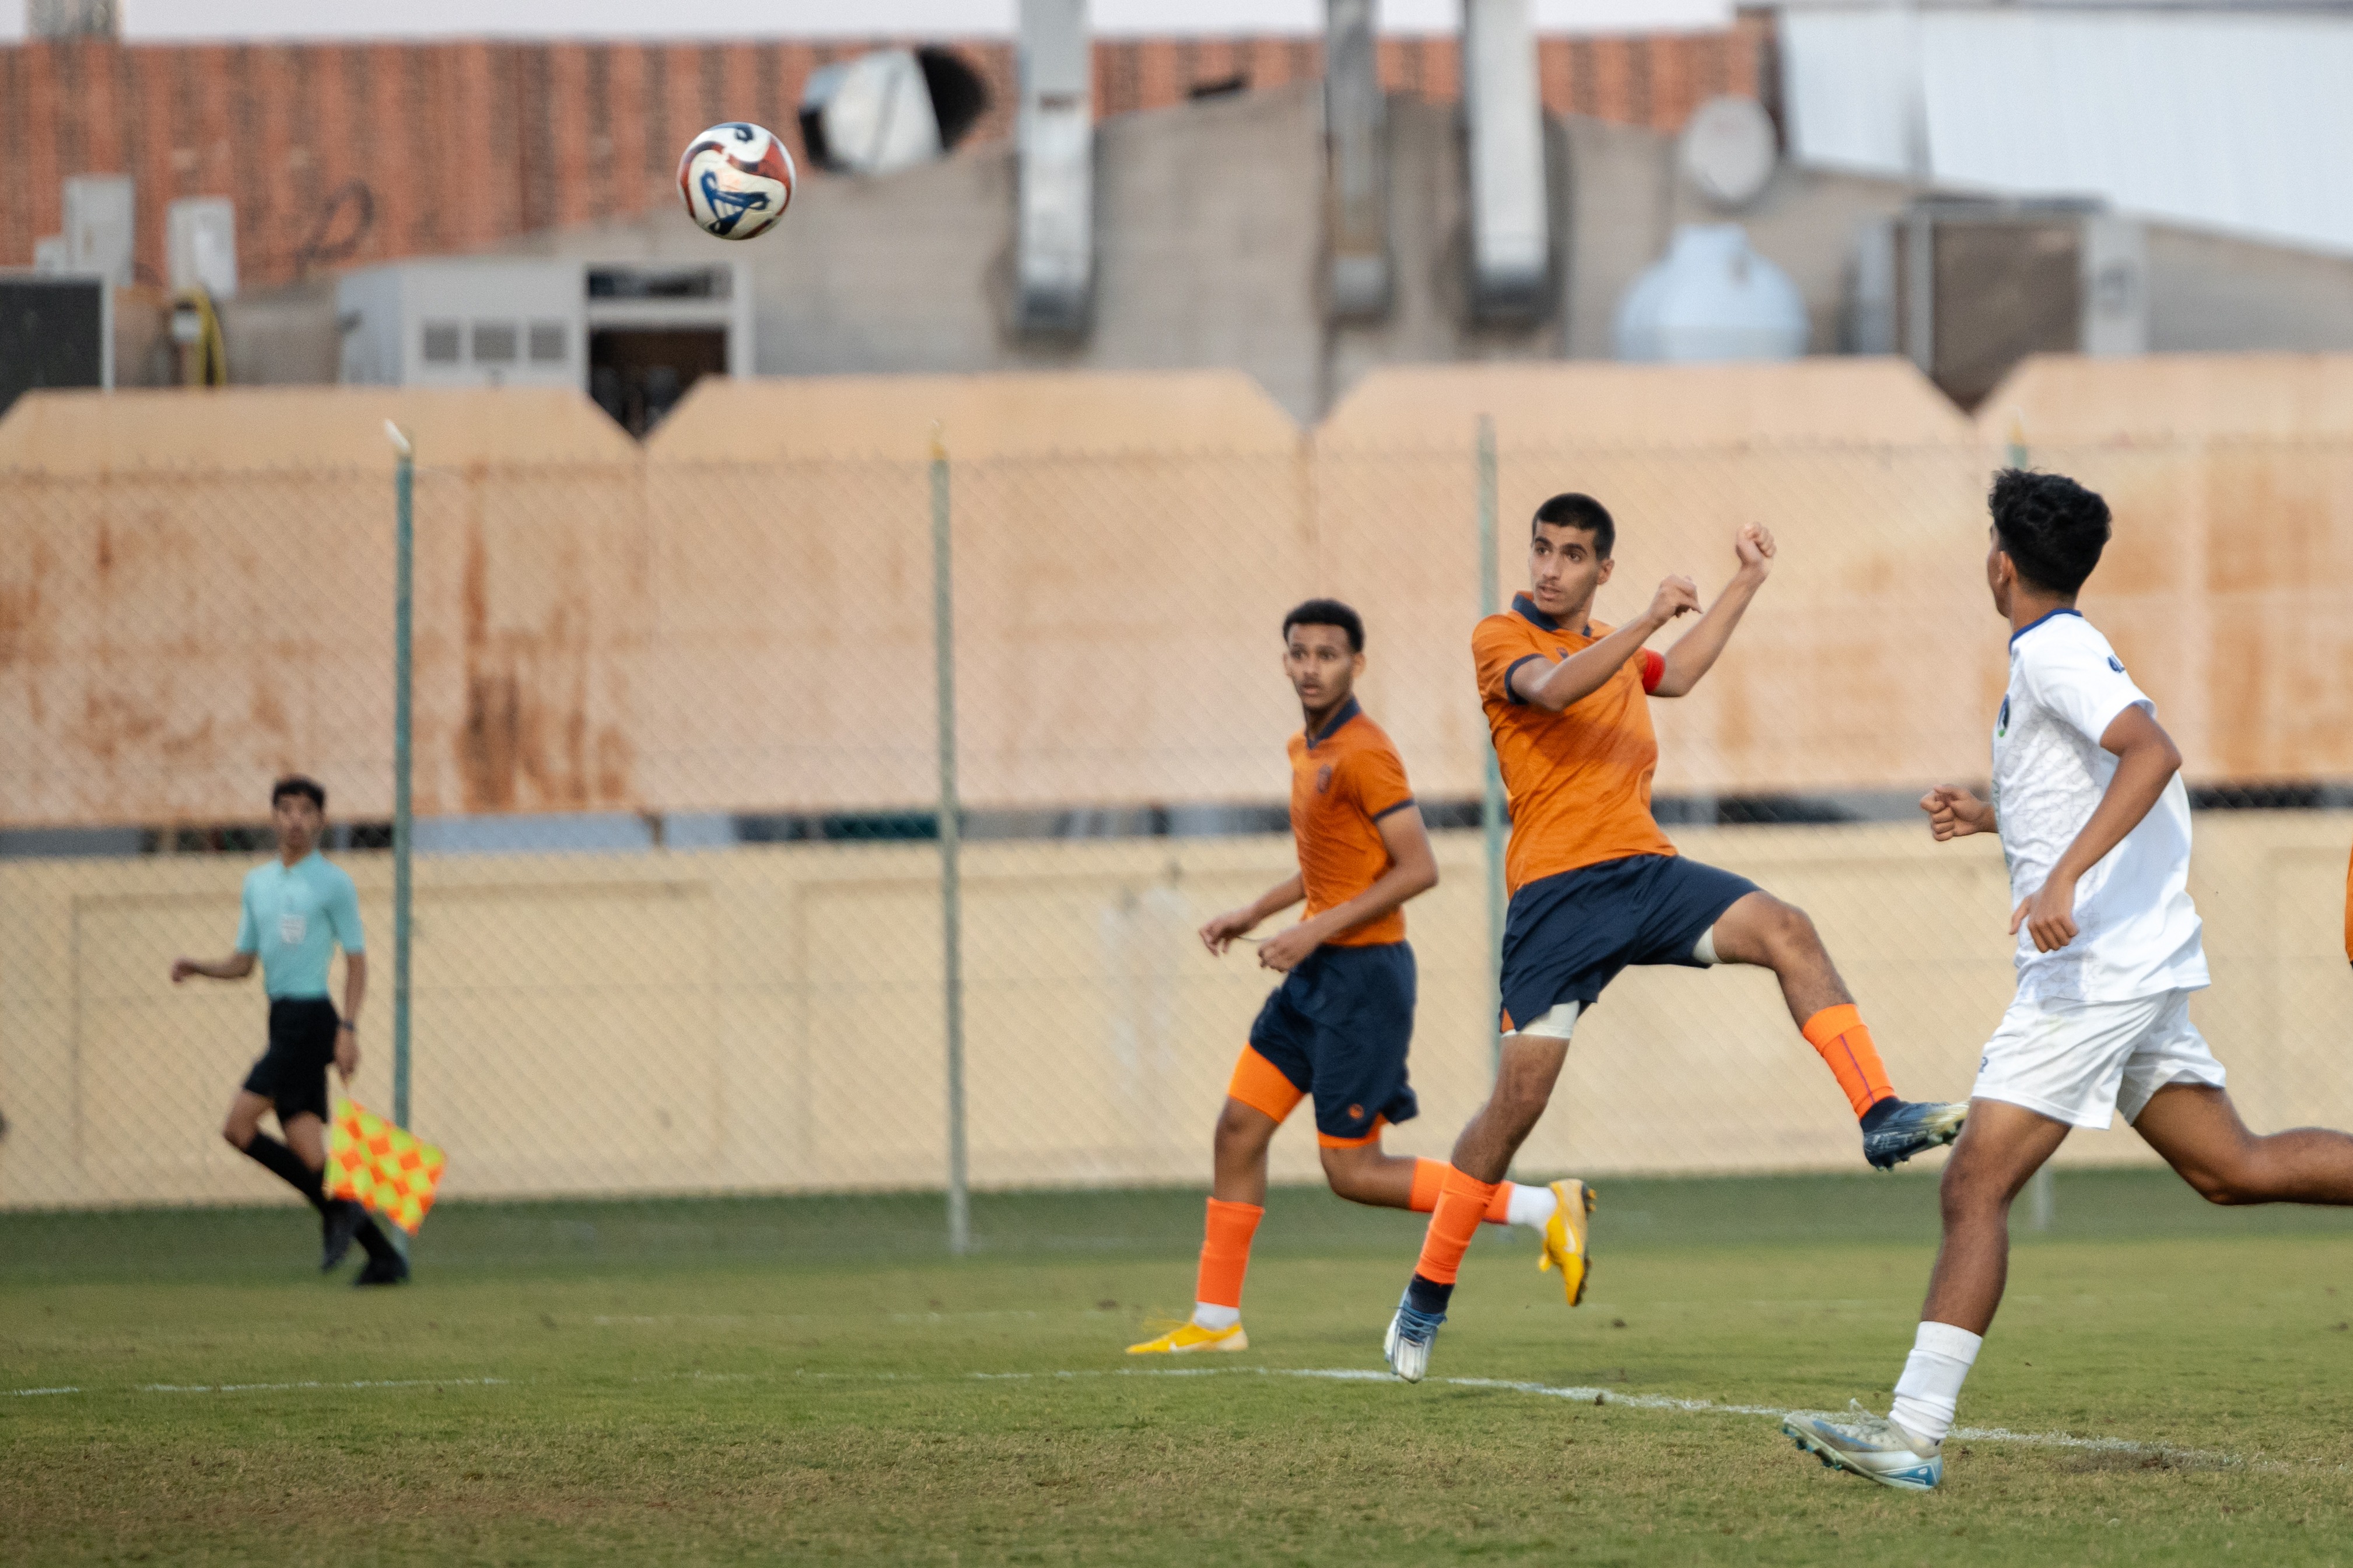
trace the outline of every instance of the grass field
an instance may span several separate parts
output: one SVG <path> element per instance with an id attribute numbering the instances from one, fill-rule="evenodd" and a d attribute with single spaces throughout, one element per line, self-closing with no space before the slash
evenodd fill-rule
<path id="1" fill-rule="evenodd" d="M 1154 1319 L 1188 1307 L 1200 1198 L 1180 1192 L 980 1197 L 975 1258 L 942 1257 L 935 1198 L 445 1205 L 426 1227 L 413 1286 L 359 1293 L 305 1274 L 313 1230 L 292 1210 L 0 1216 L 0 1561 L 1185 1563 L 1500 1562 L 1968 1564 L 2353 1561 L 2353 1223 L 2335 1213 L 2209 1210 L 2164 1175 L 2066 1174 L 2051 1233 L 2021 1239 L 2010 1299 L 1962 1403 L 1965 1426 L 2120 1441 L 2105 1447 L 1974 1435 L 1952 1442 L 1941 1493 L 1903 1496 L 1822 1469 L 1778 1437 L 1774 1417 L 1720 1405 L 1841 1407 L 1851 1395 L 1883 1401 L 1909 1340 L 1935 1234 L 1931 1178 L 1794 1178 L 1604 1183 L 1593 1295 L 1572 1314 L 1524 1238 L 1482 1237 L 1423 1386 L 1377 1379 L 1378 1334 L 1412 1258 L 1421 1222 L 1295 1190 L 1273 1195 L 1250 1285 L 1250 1353 L 1143 1365 L 1119 1353 Z"/>

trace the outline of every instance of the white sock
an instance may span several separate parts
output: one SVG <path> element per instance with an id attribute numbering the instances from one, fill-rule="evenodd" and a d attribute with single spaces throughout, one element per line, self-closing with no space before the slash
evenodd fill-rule
<path id="1" fill-rule="evenodd" d="M 1939 1443 L 1953 1426 L 1959 1392 L 1982 1342 L 1982 1337 L 1951 1325 L 1924 1321 L 1918 1328 L 1914 1347 L 1895 1387 L 1890 1419 L 1912 1434 Z"/>
<path id="2" fill-rule="evenodd" d="M 1197 1301 L 1192 1321 L 1198 1326 L 1213 1331 L 1227 1331 L 1239 1323 L 1240 1315 L 1239 1306 L 1226 1306 Z"/>
<path id="3" fill-rule="evenodd" d="M 1515 1226 L 1526 1226 L 1542 1230 L 1548 1223 L 1557 1208 L 1557 1195 L 1547 1186 L 1514 1183 L 1507 1202 L 1507 1223 Z"/>

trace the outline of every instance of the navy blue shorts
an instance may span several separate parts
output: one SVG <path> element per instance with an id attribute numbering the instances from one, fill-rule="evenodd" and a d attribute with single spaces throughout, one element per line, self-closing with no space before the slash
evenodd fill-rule
<path id="1" fill-rule="evenodd" d="M 1418 1115 L 1418 1100 L 1409 1082 L 1407 1066 L 1417 993 L 1417 969 L 1409 943 L 1320 948 L 1291 973 L 1268 998 L 1250 1032 L 1250 1044 L 1303 1093 L 1313 1094 L 1318 1133 L 1328 1139 L 1353 1142 L 1372 1136 L 1377 1120 L 1398 1124 Z"/>
<path id="2" fill-rule="evenodd" d="M 1518 889 L 1510 901 L 1501 954 L 1501 993 L 1506 1029 L 1535 1022 L 1558 1005 L 1574 1000 L 1589 1008 L 1621 970 L 1630 965 L 1679 964 L 1700 967 L 1692 951 L 1701 938 L 1736 900 L 1757 889 L 1747 879 L 1677 856 L 1636 856 L 1586 867 L 1530 882 Z"/>

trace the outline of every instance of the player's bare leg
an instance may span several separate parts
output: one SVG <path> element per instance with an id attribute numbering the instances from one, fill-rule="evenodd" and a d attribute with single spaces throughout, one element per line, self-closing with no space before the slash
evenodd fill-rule
<path id="1" fill-rule="evenodd" d="M 1331 1190 L 1338 1196 L 1361 1205 L 1412 1210 L 1417 1173 L 1421 1162 L 1412 1157 L 1387 1154 L 1377 1139 L 1367 1143 L 1340 1146 L 1325 1145 L 1320 1149 L 1321 1163 Z"/>
<path id="2" fill-rule="evenodd" d="M 1902 1489 L 1932 1490 L 1942 1479 L 1942 1440 L 1950 1428 L 1959 1394 L 2005 1289 L 2009 1249 L 2008 1215 L 2014 1197 L 2067 1137 L 2068 1124 L 2007 1101 L 1976 1100 L 1940 1184 L 1943 1235 L 1915 1343 L 1884 1417 L 1854 1402 L 1842 1416 L 1799 1413 L 1784 1419 L 1783 1432 L 1822 1462 Z"/>
<path id="3" fill-rule="evenodd" d="M 1833 1072 L 1861 1124 L 1867 1163 L 1883 1170 L 1955 1138 L 1968 1110 L 1960 1103 L 1907 1102 L 1897 1097 L 1854 1000 L 1805 911 L 1760 890 L 1743 895 L 1719 918 L 1704 941 L 1705 956 L 1716 962 L 1749 964 L 1774 972 L 1794 1022 Z"/>
<path id="4" fill-rule="evenodd" d="M 2009 1246 L 2008 1215 L 2015 1196 L 2067 1137 L 2069 1125 L 2021 1107 L 1996 1100 L 1977 1100 L 1939 1184 L 1943 1236 L 1922 1313 L 1923 1321 L 1949 1324 L 1982 1337 L 1991 1321 L 2005 1289 Z"/>
<path id="5" fill-rule="evenodd" d="M 2156 1092 L 2132 1125 L 2189 1185 L 2212 1204 L 2235 1205 L 2283 1202 L 2353 1206 L 2353 1136 L 2333 1130 L 2304 1127 L 2259 1137 L 2247 1130 L 2225 1090 L 2206 1085 L 2172 1084 Z"/>
<path id="6" fill-rule="evenodd" d="M 1222 1108 L 1213 1135 L 1213 1196 L 1220 1202 L 1262 1207 L 1266 1196 L 1269 1146 L 1281 1123 L 1264 1112 L 1229 1097 Z"/>
<path id="7" fill-rule="evenodd" d="M 1437 1329 L 1443 1321 L 1463 1254 L 1518 1150 L 1542 1117 L 1567 1058 L 1567 1039 L 1513 1033 L 1503 1037 L 1491 1098 L 1459 1135 L 1414 1271 L 1385 1338 L 1384 1353 L 1396 1375 L 1408 1382 L 1420 1381 Z M 1581 1183 L 1559 1183 L 1553 1187 L 1556 1205 L 1547 1226 L 1545 1267 L 1561 1266 L 1572 1306 L 1582 1297 L 1586 1269 L 1584 1219 L 1592 1199 Z M 1561 1251 L 1554 1252 L 1556 1230 Z"/>
<path id="8" fill-rule="evenodd" d="M 1744 895 L 1718 919 L 1711 932 L 1719 961 L 1767 968 L 1776 973 L 1793 1020 L 1800 1024 L 1827 1008 L 1852 1004 L 1854 998 L 1843 982 L 1809 916 L 1801 910 L 1761 890 Z"/>
<path id="9" fill-rule="evenodd" d="M 1489 1100 L 1460 1133 L 1451 1156 L 1453 1167 L 1482 1183 L 1501 1182 L 1517 1152 L 1543 1115 L 1566 1060 L 1569 1042 L 1547 1037 L 1511 1035 L 1502 1039 L 1495 1081 Z"/>

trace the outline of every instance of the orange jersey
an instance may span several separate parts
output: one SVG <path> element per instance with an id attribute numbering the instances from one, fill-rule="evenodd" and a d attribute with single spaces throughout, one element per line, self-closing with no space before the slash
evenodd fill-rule
<path id="1" fill-rule="evenodd" d="M 1379 820 L 1415 803 L 1400 759 L 1388 737 L 1350 698 L 1316 733 L 1294 733 L 1288 743 L 1293 773 L 1290 815 L 1306 899 L 1305 920 L 1363 894 L 1392 863 L 1378 826 Z M 1402 907 L 1332 938 L 1327 945 L 1359 946 L 1402 942 L 1406 934 Z"/>
<path id="2" fill-rule="evenodd" d="M 1624 662 L 1603 685 L 1557 715 L 1524 701 L 1512 690 L 1511 673 L 1531 661 L 1556 662 L 1590 645 L 1612 628 L 1590 623 L 1579 633 L 1562 628 L 1522 594 L 1510 612 L 1482 618 L 1473 634 L 1472 646 L 1482 702 L 1510 805 L 1512 825 L 1505 870 L 1507 885 L 1514 893 L 1531 881 L 1595 864 L 1636 856 L 1677 853 L 1651 814 L 1651 787 L 1658 753 L 1646 695 L 1663 674 L 1663 658 L 1648 648 Z"/>

